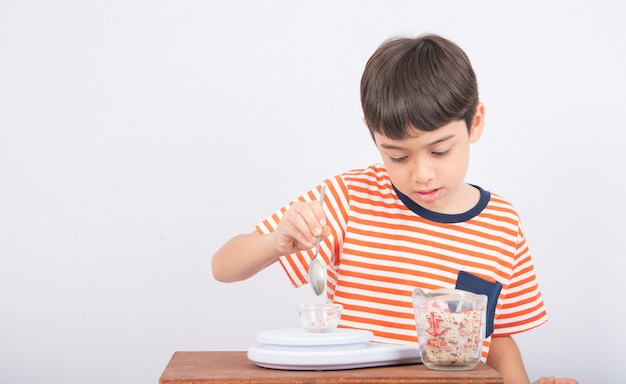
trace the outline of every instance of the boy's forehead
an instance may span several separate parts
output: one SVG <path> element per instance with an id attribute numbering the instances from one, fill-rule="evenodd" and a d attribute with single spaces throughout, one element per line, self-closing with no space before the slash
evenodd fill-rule
<path id="1" fill-rule="evenodd" d="M 374 141 L 383 148 L 394 149 L 401 149 L 416 142 L 420 142 L 423 145 L 433 145 L 450 139 L 461 133 L 466 132 L 465 123 L 462 121 L 455 121 L 431 131 L 424 131 L 413 127 L 407 132 L 409 133 L 406 137 L 399 139 L 391 138 L 380 132 L 374 132 Z"/>
<path id="2" fill-rule="evenodd" d="M 429 133 L 429 131 L 421 130 L 412 126 L 408 126 L 406 130 L 406 136 L 399 139 L 395 139 L 388 136 L 384 134 L 384 130 L 375 131 L 374 134 L 376 137 L 382 140 L 399 142 L 410 139 L 419 138 L 419 137 Z M 430 131 L 433 132 L 435 131 Z"/>

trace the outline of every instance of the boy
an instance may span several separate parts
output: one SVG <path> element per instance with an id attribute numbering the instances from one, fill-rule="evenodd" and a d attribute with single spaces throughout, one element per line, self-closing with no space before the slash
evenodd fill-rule
<path id="1" fill-rule="evenodd" d="M 464 182 L 469 160 L 469 146 L 480 138 L 483 130 L 485 109 L 479 98 L 476 78 L 469 59 L 457 45 L 437 35 L 426 35 L 416 38 L 395 38 L 383 43 L 368 61 L 361 80 L 361 98 L 365 123 L 382 157 L 383 164 L 344 173 L 323 181 L 327 188 L 323 209 L 319 201 L 320 185 L 281 209 L 258 225 L 254 233 L 236 236 L 219 249 L 212 259 L 213 276 L 219 281 L 230 282 L 248 278 L 278 260 L 295 287 L 308 283 L 307 271 L 316 237 L 321 235 L 320 255 L 328 265 L 327 300 L 344 305 L 340 326 L 372 330 L 375 341 L 394 343 L 416 343 L 415 324 L 411 296 L 413 288 L 434 289 L 443 287 L 454 288 L 464 273 L 470 273 L 489 285 L 501 287 L 493 297 L 497 302 L 493 323 L 493 334 L 483 344 L 482 359 L 501 374 L 507 383 L 529 383 L 518 348 L 510 335 L 539 326 L 547 319 L 532 260 L 517 212 L 504 198 Z M 576 382 L 552 377 L 540 379 L 537 383 Z"/>

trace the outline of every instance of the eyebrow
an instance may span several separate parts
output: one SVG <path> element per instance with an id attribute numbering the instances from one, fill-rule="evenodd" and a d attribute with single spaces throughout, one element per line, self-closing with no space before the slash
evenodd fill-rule
<path id="1" fill-rule="evenodd" d="M 445 136 L 425 145 L 424 147 L 427 147 L 435 145 L 448 140 L 454 137 L 454 134 L 448 134 L 450 135 Z M 405 150 L 406 148 L 397 145 L 384 143 L 379 144 L 382 148 L 394 150 Z"/>

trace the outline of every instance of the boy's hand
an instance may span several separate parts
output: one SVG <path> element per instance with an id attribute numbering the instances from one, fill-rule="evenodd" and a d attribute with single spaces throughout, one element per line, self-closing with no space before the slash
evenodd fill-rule
<path id="1" fill-rule="evenodd" d="M 578 384 L 577 380 L 566 378 L 556 378 L 553 376 L 549 376 L 551 377 L 543 377 L 534 382 L 533 384 Z"/>
<path id="2" fill-rule="evenodd" d="M 289 254 L 301 250 L 309 249 L 314 246 L 318 236 L 327 237 L 330 233 L 330 228 L 326 226 L 326 221 L 321 202 L 317 201 L 307 202 L 295 201 L 285 213 L 273 234 L 274 243 L 281 255 Z"/>

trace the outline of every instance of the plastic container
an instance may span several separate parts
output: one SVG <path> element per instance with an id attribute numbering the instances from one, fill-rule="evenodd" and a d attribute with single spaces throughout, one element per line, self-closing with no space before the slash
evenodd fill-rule
<path id="1" fill-rule="evenodd" d="M 485 338 L 487 296 L 456 289 L 440 289 L 426 293 L 417 287 L 413 293 L 413 300 L 421 360 L 429 369 L 444 370 L 470 370 L 476 367 L 480 360 L 483 342 Z"/>

